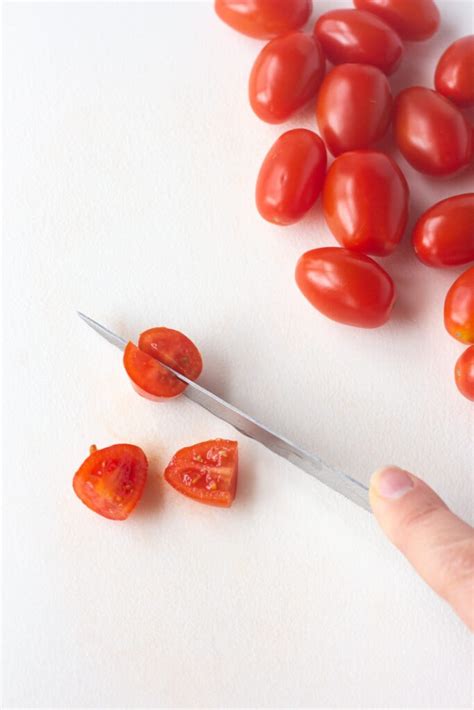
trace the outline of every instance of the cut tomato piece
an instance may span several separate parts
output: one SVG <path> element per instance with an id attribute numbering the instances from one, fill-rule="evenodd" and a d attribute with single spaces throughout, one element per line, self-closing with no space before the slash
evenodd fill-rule
<path id="1" fill-rule="evenodd" d="M 177 396 L 183 392 L 187 385 L 167 370 L 159 361 L 171 367 L 188 378 L 194 380 L 198 377 L 202 370 L 202 359 L 198 350 L 191 340 L 178 331 L 163 327 L 156 327 L 143 332 L 139 337 L 138 347 L 130 342 L 125 349 L 124 358 L 124 365 L 134 387 L 139 394 L 145 397 L 156 401 Z"/>
<path id="2" fill-rule="evenodd" d="M 73 480 L 73 487 L 76 494 L 86 506 L 95 512 L 107 518 L 115 520 L 123 520 L 127 518 L 140 500 L 147 478 L 148 463 L 145 454 L 139 447 L 128 444 L 118 444 L 98 450 L 95 446 L 91 446 L 89 456 L 83 463 L 76 473 Z"/>
<path id="3" fill-rule="evenodd" d="M 199 502 L 220 507 L 230 507 L 234 499 L 237 481 L 238 461 L 238 445 L 235 441 L 220 439 L 215 439 L 196 444 L 182 449 L 175 454 L 166 468 L 164 474 L 165 480 L 179 492 Z"/>

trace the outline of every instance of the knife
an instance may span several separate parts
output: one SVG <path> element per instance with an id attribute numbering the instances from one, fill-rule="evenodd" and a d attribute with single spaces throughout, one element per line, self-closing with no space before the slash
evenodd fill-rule
<path id="1" fill-rule="evenodd" d="M 306 451 L 224 400 L 218 396 L 159 360 L 160 364 L 179 379 L 188 385 L 183 394 L 219 418 L 231 425 L 242 434 L 257 441 L 278 455 L 312 476 L 333 490 L 341 494 L 367 511 L 371 510 L 368 500 L 368 488 L 355 479 L 331 467 L 314 454 Z M 111 343 L 123 351 L 128 342 L 85 314 L 78 312 L 79 316 L 93 329 Z"/>

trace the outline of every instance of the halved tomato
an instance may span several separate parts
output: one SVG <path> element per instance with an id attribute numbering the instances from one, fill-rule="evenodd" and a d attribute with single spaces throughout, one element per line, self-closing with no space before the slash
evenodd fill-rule
<path id="1" fill-rule="evenodd" d="M 128 444 L 117 444 L 99 450 L 94 446 L 90 446 L 90 455 L 83 463 L 76 473 L 73 480 L 73 487 L 76 494 L 86 506 L 95 512 L 107 518 L 115 520 L 125 520 L 135 507 L 140 499 L 146 482 L 148 466 L 147 458 L 144 453 L 139 447 Z"/>
<path id="2" fill-rule="evenodd" d="M 230 507 L 234 499 L 236 490 L 238 466 L 238 445 L 236 441 L 220 439 L 215 439 L 196 444 L 182 449 L 175 454 L 166 468 L 164 474 L 165 480 L 179 492 L 199 502 L 220 507 Z"/>
<path id="3" fill-rule="evenodd" d="M 160 361 L 184 375 L 189 379 L 196 380 L 202 370 L 202 358 L 197 348 L 191 340 L 178 331 L 163 327 L 156 327 L 143 332 L 139 337 L 138 347 L 130 342 L 126 347 L 124 354 L 124 365 L 134 387 L 139 394 L 149 399 L 157 401 L 174 397 L 182 393 L 187 385 L 181 381 L 160 364 Z"/>

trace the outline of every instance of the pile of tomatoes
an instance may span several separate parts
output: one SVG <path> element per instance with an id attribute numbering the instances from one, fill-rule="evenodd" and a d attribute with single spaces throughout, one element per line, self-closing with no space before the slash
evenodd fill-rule
<path id="1" fill-rule="evenodd" d="M 403 157 L 419 172 L 444 178 L 459 172 L 473 161 L 474 133 L 461 108 L 474 106 L 474 34 L 451 43 L 439 60 L 434 75 L 435 90 L 420 86 L 408 87 L 393 98 L 388 76 L 397 70 L 405 54 L 403 41 L 427 41 L 439 29 L 440 15 L 434 0 L 354 0 L 355 8 L 331 10 L 318 17 L 312 32 L 300 31 L 312 14 L 312 0 L 215 0 L 215 13 L 232 28 L 252 37 L 270 40 L 258 54 L 249 77 L 250 106 L 261 120 L 274 124 L 282 123 L 313 100 L 320 134 L 306 129 L 293 129 L 282 134 L 266 154 L 256 182 L 256 206 L 262 218 L 276 225 L 291 225 L 301 220 L 321 196 L 325 222 L 340 246 L 313 249 L 301 256 L 295 269 L 296 283 L 309 302 L 325 316 L 349 325 L 367 328 L 382 326 L 389 318 L 397 294 L 391 276 L 373 258 L 392 254 L 404 236 L 409 214 L 409 186 L 399 166 L 390 156 L 374 147 L 387 133 L 392 123 L 394 140 Z M 412 234 L 413 249 L 418 258 L 429 267 L 449 267 L 474 261 L 474 193 L 452 196 L 435 204 L 419 217 Z M 463 343 L 474 343 L 474 266 L 457 279 L 446 296 L 444 319 L 448 332 Z M 474 400 L 474 344 L 459 357 L 455 370 L 455 381 L 463 395 Z M 327 171 L 327 149 L 335 158 Z M 326 59 L 334 65 L 326 74 Z"/>

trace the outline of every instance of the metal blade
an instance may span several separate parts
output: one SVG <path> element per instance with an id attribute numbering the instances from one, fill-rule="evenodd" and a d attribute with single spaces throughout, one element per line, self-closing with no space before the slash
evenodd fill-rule
<path id="1" fill-rule="evenodd" d="M 306 451 L 251 417 L 210 391 L 160 361 L 163 366 L 177 377 L 189 386 L 184 393 L 189 399 L 195 402 L 245 435 L 259 442 L 272 451 L 287 460 L 326 485 L 366 510 L 371 510 L 368 500 L 368 489 L 355 479 L 331 467 L 314 454 Z M 98 333 L 121 350 L 127 345 L 127 341 L 112 332 L 97 322 L 81 313 L 77 314 Z"/>

